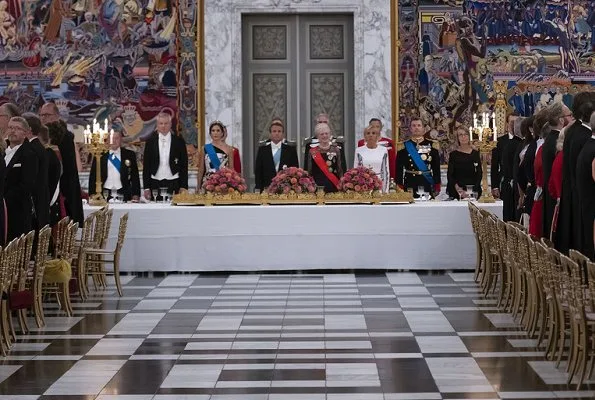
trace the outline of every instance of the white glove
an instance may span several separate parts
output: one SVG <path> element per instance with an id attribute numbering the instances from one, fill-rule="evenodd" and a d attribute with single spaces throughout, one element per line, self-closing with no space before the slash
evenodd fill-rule
<path id="1" fill-rule="evenodd" d="M 542 199 L 543 191 L 542 187 L 538 186 L 537 185 L 536 191 L 534 197 L 534 201 L 538 201 Z"/>

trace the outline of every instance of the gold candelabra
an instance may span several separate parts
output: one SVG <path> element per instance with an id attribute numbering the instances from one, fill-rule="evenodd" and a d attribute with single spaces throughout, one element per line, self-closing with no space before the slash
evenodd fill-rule
<path id="1" fill-rule="evenodd" d="M 481 122 L 477 119 L 477 114 L 473 114 L 473 126 L 469 128 L 470 140 L 480 153 L 482 162 L 482 194 L 478 201 L 482 203 L 494 203 L 495 201 L 494 197 L 489 189 L 487 171 L 487 161 L 497 144 L 497 129 L 495 121 L 494 114 L 482 113 Z M 493 129 L 490 126 L 490 119 L 494 122 Z"/>
<path id="2" fill-rule="evenodd" d="M 89 204 L 93 206 L 104 206 L 107 204 L 107 200 L 103 197 L 102 190 L 101 167 L 101 155 L 109 150 L 109 145 L 113 143 L 113 128 L 108 134 L 108 121 L 106 118 L 104 124 L 104 129 L 101 128 L 99 123 L 94 118 L 92 128 L 88 124 L 84 132 L 84 136 L 85 144 L 88 148 L 89 152 L 94 156 L 96 165 L 96 171 L 95 194 L 89 197 Z"/>

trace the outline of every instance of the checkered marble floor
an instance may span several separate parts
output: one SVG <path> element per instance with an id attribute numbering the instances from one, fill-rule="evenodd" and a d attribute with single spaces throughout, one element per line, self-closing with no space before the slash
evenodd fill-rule
<path id="1" fill-rule="evenodd" d="M 493 299 L 482 299 L 470 273 L 425 274 L 409 273 L 356 274 L 326 274 L 172 275 L 156 278 L 125 276 L 124 297 L 119 298 L 113 287 L 92 294 L 87 302 L 74 304 L 75 316 L 67 319 L 54 308 L 46 310 L 47 327 L 20 337 L 11 354 L 0 362 L 0 399 L 205 400 L 337 400 L 595 398 L 595 382 L 588 381 L 578 392 L 565 385 L 566 373 L 544 358 L 542 349 L 535 349 L 535 341 L 528 339 L 509 314 L 498 313 Z"/>

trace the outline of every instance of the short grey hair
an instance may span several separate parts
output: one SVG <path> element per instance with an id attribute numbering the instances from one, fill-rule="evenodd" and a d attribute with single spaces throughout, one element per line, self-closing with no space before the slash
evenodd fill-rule
<path id="1" fill-rule="evenodd" d="M 331 132 L 330 126 L 326 123 L 318 123 L 315 127 L 314 131 L 316 136 L 325 128 L 326 128 Z"/>
<path id="2" fill-rule="evenodd" d="M 161 111 L 157 116 L 156 118 L 159 119 L 166 119 L 170 122 L 171 122 L 173 118 L 172 115 L 164 111 Z"/>
<path id="3" fill-rule="evenodd" d="M 18 116 L 15 116 L 10 119 L 10 121 L 11 121 L 19 123 L 24 130 L 30 131 L 31 129 L 26 119 L 22 117 Z"/>

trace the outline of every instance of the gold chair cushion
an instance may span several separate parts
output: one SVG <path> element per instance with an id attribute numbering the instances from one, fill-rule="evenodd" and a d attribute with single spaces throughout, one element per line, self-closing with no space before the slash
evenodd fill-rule
<path id="1" fill-rule="evenodd" d="M 45 283 L 68 283 L 72 276 L 72 268 L 70 264 L 66 260 L 62 259 L 53 259 L 45 262 L 45 267 L 43 281 Z"/>

